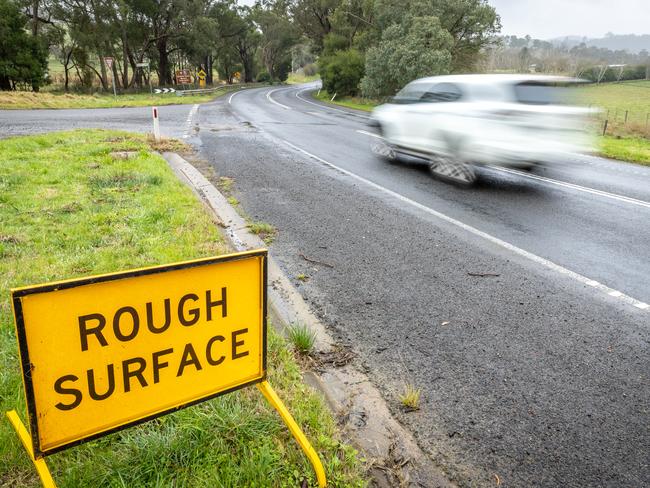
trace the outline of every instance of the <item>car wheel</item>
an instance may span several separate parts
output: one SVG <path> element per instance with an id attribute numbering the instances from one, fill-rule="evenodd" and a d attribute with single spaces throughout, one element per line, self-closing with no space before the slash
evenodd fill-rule
<path id="1" fill-rule="evenodd" d="M 384 141 L 384 139 L 374 138 L 371 144 L 371 150 L 374 155 L 383 160 L 389 162 L 393 162 L 397 161 L 398 157 L 396 152 L 394 148 L 389 144 Z"/>
<path id="2" fill-rule="evenodd" d="M 460 186 L 467 187 L 474 185 L 477 179 L 477 175 L 473 166 L 459 161 L 452 157 L 446 156 L 435 156 L 430 159 L 429 166 L 432 175 L 440 179 L 451 182 Z"/>

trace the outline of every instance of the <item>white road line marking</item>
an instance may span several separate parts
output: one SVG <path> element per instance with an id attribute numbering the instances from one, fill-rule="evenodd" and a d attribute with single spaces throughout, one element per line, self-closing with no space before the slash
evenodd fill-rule
<path id="1" fill-rule="evenodd" d="M 383 137 L 378 134 L 376 134 L 363 130 L 356 130 L 356 132 L 369 136 L 376 138 L 383 139 Z"/>
<path id="2" fill-rule="evenodd" d="M 507 168 L 492 166 L 490 167 L 502 172 L 513 174 L 555 185 L 573 189 L 579 191 L 597 195 L 608 198 L 648 208 L 650 208 L 650 202 L 607 192 L 557 180 L 527 173 Z"/>
<path id="3" fill-rule="evenodd" d="M 270 102 L 275 104 L 285 109 L 290 110 L 291 110 L 291 108 L 276 101 L 271 97 L 271 94 L 276 92 L 277 91 L 282 90 L 282 88 L 278 88 L 267 92 L 266 97 Z"/>
<path id="4" fill-rule="evenodd" d="M 647 310 L 650 306 L 643 302 L 582 275 L 500 239 L 415 201 L 398 193 L 358 175 L 333 164 L 283 139 L 278 140 L 297 151 L 320 162 L 321 163 L 388 195 L 464 230 L 549 269 L 581 283 L 595 288 L 602 292 L 609 294 L 613 292 L 617 293 L 616 298 L 641 310 Z"/>
<path id="5" fill-rule="evenodd" d="M 193 118 L 196 114 L 197 113 L 199 108 L 199 104 L 194 104 L 187 117 L 186 122 L 184 133 L 183 132 L 182 138 L 185 139 L 190 137 L 191 130 L 192 128 L 191 126 Z"/>
<path id="6" fill-rule="evenodd" d="M 368 119 L 371 117 L 363 115 L 362 114 L 358 114 L 348 111 L 329 106 L 325 106 L 308 100 L 300 96 L 300 94 L 308 90 L 311 90 L 311 88 L 307 88 L 295 92 L 296 97 L 304 102 L 318 107 L 322 110 L 332 110 L 344 113 L 348 115 L 356 116 L 361 118 Z"/>
<path id="7" fill-rule="evenodd" d="M 239 90 L 237 91 L 236 91 L 232 94 L 230 96 L 228 100 L 228 103 L 231 104 L 232 102 L 233 97 L 242 92 L 244 90 Z"/>

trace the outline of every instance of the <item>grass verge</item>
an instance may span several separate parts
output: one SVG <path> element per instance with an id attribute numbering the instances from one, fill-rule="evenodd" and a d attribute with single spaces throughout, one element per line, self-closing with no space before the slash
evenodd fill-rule
<path id="1" fill-rule="evenodd" d="M 650 139 L 639 137 L 620 137 L 607 136 L 603 137 L 599 137 L 600 154 L 605 157 L 624 161 L 628 161 L 650 166 Z"/>
<path id="2" fill-rule="evenodd" d="M 320 79 L 320 75 L 318 74 L 310 76 L 307 76 L 303 74 L 291 72 L 288 76 L 286 83 L 289 84 L 301 84 L 316 81 Z"/>
<path id="3" fill-rule="evenodd" d="M 321 89 L 320 93 L 316 92 L 313 93 L 314 98 L 326 102 L 331 103 L 358 110 L 370 112 L 375 107 L 381 103 L 375 100 L 374 100 L 357 97 L 336 97 L 333 103 L 331 101 L 332 95 Z"/>
<path id="4" fill-rule="evenodd" d="M 177 180 L 162 158 L 152 153 L 146 137 L 111 131 L 88 130 L 0 140 L 0 372 L 0 411 L 16 408 L 25 421 L 26 415 L 9 294 L 12 287 L 219 254 L 228 251 L 209 214 L 193 194 Z M 314 487 L 313 471 L 282 422 L 255 388 L 247 388 L 65 451 L 47 458 L 59 487 L 102 486 L 176 486 L 181 487 L 278 486 L 297 487 L 305 476 Z M 338 440 L 335 423 L 320 397 L 306 387 L 290 347 L 269 327 L 269 379 L 323 459 L 331 486 L 365 486 L 363 467 L 354 450 Z M 2 414 L 0 421 L 0 486 L 38 487 L 40 483 L 16 435 Z M 135 157 L 115 157 L 118 151 L 135 151 Z"/>
<path id="5" fill-rule="evenodd" d="M 171 105 L 178 104 L 191 104 L 208 102 L 226 93 L 227 89 L 214 94 L 179 96 L 173 94 L 155 94 L 143 93 L 119 95 L 115 97 L 111 94 L 96 94 L 90 95 L 67 93 L 41 92 L 37 93 L 31 92 L 0 92 L 0 109 L 54 109 L 87 108 L 110 108 Z"/>

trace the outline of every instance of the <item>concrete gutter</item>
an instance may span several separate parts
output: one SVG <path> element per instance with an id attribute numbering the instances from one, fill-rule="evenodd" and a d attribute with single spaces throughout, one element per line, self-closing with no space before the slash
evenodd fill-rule
<path id="1" fill-rule="evenodd" d="M 386 403 L 378 390 L 365 375 L 353 365 L 353 354 L 338 347 L 323 325 L 314 314 L 271 255 L 268 263 L 269 297 L 269 313 L 274 325 L 282 330 L 294 323 L 307 324 L 316 335 L 314 358 L 317 366 L 305 374 L 305 380 L 323 394 L 345 434 L 356 447 L 362 451 L 368 461 L 375 486 L 385 487 L 404 486 L 420 486 L 430 488 L 456 487 L 419 447 L 410 433 L 392 416 Z M 267 247 L 259 237 L 249 232 L 245 221 L 218 190 L 197 168 L 175 153 L 164 153 L 163 156 L 180 179 L 196 193 L 211 211 L 235 250 L 240 251 Z"/>

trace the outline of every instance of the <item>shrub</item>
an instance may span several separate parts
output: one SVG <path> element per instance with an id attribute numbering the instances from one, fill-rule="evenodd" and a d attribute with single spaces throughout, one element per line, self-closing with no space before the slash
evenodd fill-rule
<path id="1" fill-rule="evenodd" d="M 337 51 L 332 55 L 322 57 L 319 63 L 319 69 L 324 89 L 329 93 L 341 96 L 353 96 L 358 94 L 359 90 L 359 83 L 364 74 L 364 59 L 360 52 L 354 49 L 349 49 L 344 51 Z"/>
<path id="2" fill-rule="evenodd" d="M 271 75 L 266 71 L 261 71 L 257 76 L 256 81 L 259 82 L 270 82 L 271 80 Z"/>
<path id="3" fill-rule="evenodd" d="M 317 74 L 318 72 L 318 68 L 316 64 L 312 63 L 308 64 L 303 67 L 303 72 L 305 76 L 313 76 Z"/>
<path id="4" fill-rule="evenodd" d="M 370 48 L 367 53 L 365 70 L 366 74 L 361 83 L 361 90 L 365 96 L 375 98 L 387 95 L 392 95 L 407 83 L 418 78 L 448 73 L 451 65 L 451 58 L 450 49 L 453 44 L 453 40 L 449 32 L 442 27 L 437 17 L 427 16 L 423 17 L 409 17 L 401 24 L 394 24 L 383 31 L 381 40 L 377 45 Z"/>

